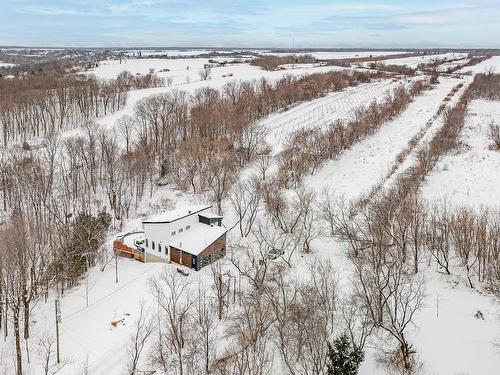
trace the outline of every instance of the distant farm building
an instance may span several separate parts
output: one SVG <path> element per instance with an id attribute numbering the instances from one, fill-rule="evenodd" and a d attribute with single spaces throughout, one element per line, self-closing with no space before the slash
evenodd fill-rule
<path id="1" fill-rule="evenodd" d="M 164 213 L 150 218 L 143 221 L 143 232 L 133 232 L 117 238 L 114 243 L 114 249 L 116 254 L 140 260 L 146 262 L 173 262 L 198 271 L 203 267 L 226 255 L 226 230 L 222 225 L 223 217 L 212 212 L 210 205 L 185 207 Z"/>

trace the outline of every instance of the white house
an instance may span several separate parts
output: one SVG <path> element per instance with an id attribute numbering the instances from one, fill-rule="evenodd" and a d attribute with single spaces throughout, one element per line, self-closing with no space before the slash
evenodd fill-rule
<path id="1" fill-rule="evenodd" d="M 183 207 L 154 216 L 143 221 L 145 262 L 166 261 L 174 262 L 196 270 L 225 255 L 226 251 L 226 230 L 222 225 L 222 216 L 212 213 L 210 205 Z"/>

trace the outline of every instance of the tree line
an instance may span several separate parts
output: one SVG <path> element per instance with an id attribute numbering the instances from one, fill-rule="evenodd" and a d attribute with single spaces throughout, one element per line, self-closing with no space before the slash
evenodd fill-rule
<path id="1" fill-rule="evenodd" d="M 268 71 L 279 70 L 281 65 L 290 64 L 300 64 L 313 63 L 317 62 L 316 58 L 309 54 L 304 54 L 298 55 L 293 54 L 289 55 L 280 56 L 276 55 L 261 55 L 251 60 L 251 65 L 257 66 Z"/>
<path id="2" fill-rule="evenodd" d="M 133 76 L 127 72 L 121 73 L 116 79 L 104 81 L 99 80 L 94 76 L 59 73 L 56 72 L 37 76 L 29 76 L 21 78 L 0 80 L 0 134 L 4 148 L 15 142 L 20 143 L 27 142 L 34 138 L 41 138 L 79 127 L 96 118 L 117 111 L 124 106 L 128 90 L 133 89 L 160 86 L 164 84 L 163 80 L 153 75 L 139 76 Z"/>
<path id="3" fill-rule="evenodd" d="M 352 115 L 352 120 L 338 120 L 331 124 L 325 129 L 302 129 L 291 134 L 286 141 L 285 146 L 278 159 L 279 169 L 278 183 L 284 187 L 298 186 L 306 174 L 313 174 L 327 161 L 338 157 L 342 152 L 363 139 L 377 132 L 383 124 L 403 112 L 415 97 L 431 87 L 430 83 L 424 80 L 419 80 L 406 87 L 402 85 L 398 86 L 393 92 L 388 92 L 382 100 L 375 100 L 368 105 L 357 108 Z"/>

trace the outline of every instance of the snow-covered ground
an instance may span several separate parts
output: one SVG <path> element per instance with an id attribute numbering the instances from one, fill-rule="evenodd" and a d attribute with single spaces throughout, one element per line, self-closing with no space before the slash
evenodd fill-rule
<path id="1" fill-rule="evenodd" d="M 500 56 L 494 56 L 490 58 L 485 60 L 478 64 L 471 66 L 465 67 L 458 71 L 461 73 L 470 73 L 475 74 L 480 73 L 484 73 L 493 69 L 496 74 L 500 73 Z"/>
<path id="2" fill-rule="evenodd" d="M 487 294 L 482 294 L 467 287 L 465 281 L 456 275 L 446 276 L 436 271 L 434 264 L 428 265 L 421 264 L 421 269 L 426 279 L 426 299 L 423 307 L 416 317 L 416 325 L 409 329 L 410 337 L 424 366 L 423 373 L 445 375 L 468 374 L 472 375 L 493 374 L 493 369 L 500 368 L 500 305 L 496 299 Z M 378 133 L 360 142 L 345 152 L 336 160 L 331 161 L 313 175 L 305 178 L 304 185 L 319 192 L 324 188 L 352 200 L 358 199 L 382 178 L 386 175 L 397 154 L 407 145 L 408 141 L 424 127 L 428 120 L 432 119 L 443 99 L 460 80 L 440 78 L 441 83 L 434 89 L 415 99 L 403 113 L 393 120 L 383 125 Z M 320 253 L 333 258 L 345 278 L 351 265 L 342 258 L 342 246 L 324 238 L 318 238 L 314 244 L 316 250 Z M 377 350 L 369 344 L 365 359 L 360 368 L 359 375 L 384 375 L 386 370 L 377 363 Z M 484 183 L 491 185 L 490 178 L 496 178 L 498 188 L 500 162 L 497 158 L 496 169 L 484 173 L 483 177 L 475 180 L 478 187 Z M 500 107 L 500 103 L 487 103 L 489 107 L 484 107 L 484 101 L 476 101 L 471 109 L 471 113 L 477 112 L 480 106 L 483 111 L 496 114 Z M 445 178 L 436 180 L 431 176 L 430 180 L 433 185 L 424 188 L 436 193 L 448 191 L 442 188 Z M 427 142 L 442 124 L 442 118 L 436 118 L 421 142 Z M 491 202 L 500 201 L 500 195 L 497 190 L 491 195 L 482 194 L 483 200 Z M 484 314 L 486 320 L 478 320 L 473 315 L 479 310 Z M 454 96 L 449 105 L 457 101 L 465 88 L 463 88 Z M 468 197 L 456 196 L 457 205 L 466 201 Z M 462 136 L 466 138 L 478 137 L 470 130 Z M 484 133 L 474 142 L 484 146 Z M 451 180 L 448 186 L 457 186 L 464 182 Z M 465 176 L 469 173 L 463 167 L 461 177 Z M 484 119 L 477 119 L 476 124 L 485 123 Z"/>
<path id="3" fill-rule="evenodd" d="M 165 78 L 172 78 L 175 83 L 197 80 L 200 80 L 199 71 L 203 68 L 204 64 L 208 64 L 208 59 L 193 58 L 179 59 L 144 59 L 124 58 L 120 64 L 120 60 L 107 60 L 99 62 L 99 67 L 93 69 L 89 71 L 91 73 L 102 79 L 110 79 L 115 78 L 121 71 L 128 71 L 133 74 L 147 74 L 152 70 L 159 76 Z M 161 72 L 161 71 L 169 68 L 169 71 Z"/>
<path id="4" fill-rule="evenodd" d="M 114 78 L 124 70 L 128 70 L 134 74 L 138 73 L 145 74 L 152 68 L 159 70 L 168 67 L 171 71 L 157 74 L 162 77 L 170 77 L 173 81 L 172 86 L 135 90 L 131 90 L 128 94 L 125 107 L 119 111 L 99 119 L 99 123 L 109 127 L 113 126 L 116 120 L 126 114 L 131 115 L 137 102 L 146 97 L 156 94 L 165 93 L 175 89 L 191 92 L 203 87 L 221 88 L 227 83 L 232 81 L 255 80 L 265 78 L 271 81 L 277 81 L 285 75 L 303 76 L 314 73 L 345 70 L 345 68 L 333 66 L 316 66 L 304 68 L 300 67 L 291 68 L 284 71 L 266 71 L 246 63 L 230 65 L 212 68 L 211 79 L 202 82 L 199 76 L 199 71 L 208 60 L 204 59 L 134 59 L 120 65 L 118 60 L 107 61 L 91 72 L 100 78 Z M 190 70 L 186 70 L 186 66 L 190 66 Z M 232 72 L 232 76 L 227 75 Z"/>
<path id="5" fill-rule="evenodd" d="M 418 55 L 413 57 L 390 59 L 384 61 L 381 63 L 388 65 L 395 65 L 406 66 L 410 68 L 417 68 L 418 65 L 422 63 L 430 63 L 434 61 L 444 59 L 448 60 L 460 58 L 465 58 L 468 54 L 458 53 L 444 53 L 446 54 L 424 55 Z"/>
<path id="6" fill-rule="evenodd" d="M 468 58 L 463 58 L 465 59 L 461 59 L 450 62 L 444 63 L 440 65 L 437 67 L 437 71 L 442 72 L 446 72 L 448 69 L 457 67 L 458 66 L 466 63 L 470 61 L 470 59 Z"/>
<path id="7" fill-rule="evenodd" d="M 120 72 L 127 71 L 133 74 L 148 74 L 151 69 L 160 77 L 165 78 L 171 78 L 173 85 L 178 85 L 192 82 L 200 80 L 200 71 L 205 64 L 209 64 L 209 59 L 201 58 L 161 59 L 123 59 L 121 65 L 119 60 L 107 60 L 99 62 L 99 67 L 90 70 L 85 73 L 89 74 L 93 74 L 97 77 L 103 79 L 112 79 L 117 77 Z M 247 63 L 232 63 L 222 67 L 215 67 L 211 68 L 211 80 L 222 78 L 223 75 L 233 74 L 227 81 L 236 79 L 241 80 L 245 80 L 258 79 L 262 77 L 266 77 L 283 76 L 284 72 L 269 72 Z M 308 73 L 333 70 L 339 70 L 339 67 L 323 67 L 317 64 L 306 65 L 296 64 L 290 64 L 287 68 L 286 73 L 298 75 Z M 218 58 L 214 60 L 232 60 L 225 58 Z M 210 81 L 204 82 L 208 85 Z"/>
<path id="8" fill-rule="evenodd" d="M 140 52 L 143 57 L 152 56 L 174 56 L 172 57 L 181 56 L 195 56 L 212 52 L 214 50 L 204 49 L 159 49 L 149 50 L 145 49 L 146 50 L 130 50 L 122 51 L 128 56 L 136 56 Z"/>
<path id="9" fill-rule="evenodd" d="M 317 59 L 324 60 L 345 59 L 354 58 L 373 57 L 395 55 L 405 53 L 398 51 L 364 51 L 342 52 L 313 51 L 309 52 L 302 52 L 294 54 L 296 55 L 311 55 Z M 260 55 L 265 55 L 288 56 L 294 53 L 282 52 L 261 52 Z"/>
<path id="10" fill-rule="evenodd" d="M 338 159 L 330 161 L 316 173 L 312 176 L 306 177 L 305 181 L 307 185 L 312 187 L 318 191 L 328 188 L 332 191 L 350 200 L 356 199 L 367 192 L 387 174 L 398 153 L 402 151 L 412 137 L 420 131 L 433 116 L 450 90 L 460 81 L 456 79 L 442 78 L 436 87 L 415 98 L 405 111 L 393 120 L 383 125 L 377 133 L 363 140 L 341 154 Z"/>
<path id="11" fill-rule="evenodd" d="M 63 374 L 72 374 L 79 373 L 84 363 L 88 361 L 90 375 L 124 374 L 127 357 L 126 349 L 138 314 L 141 301 L 147 301 L 151 299 L 148 283 L 150 278 L 160 273 L 164 267 L 176 268 L 172 265 L 167 265 L 156 263 L 148 263 L 144 264 L 137 261 L 118 258 L 118 283 L 115 283 L 115 269 L 113 261 L 106 267 L 104 272 L 100 271 L 98 267 L 93 268 L 81 286 L 70 291 L 61 299 L 62 322 L 60 326 L 61 354 L 62 358 L 72 362 L 64 368 Z M 37 306 L 33 331 L 42 334 L 46 332 L 52 335 L 55 331 L 54 308 L 53 296 L 47 303 L 41 303 Z M 123 323 L 113 327 L 111 321 L 122 319 Z M 89 307 L 86 303 L 86 285 L 88 286 Z M 206 273 L 200 272 L 193 277 L 202 277 Z M 33 364 L 34 369 L 38 364 Z"/>
<path id="12" fill-rule="evenodd" d="M 336 120 L 348 118 L 357 107 L 369 105 L 373 100 L 382 100 L 387 92 L 401 84 L 401 81 L 387 80 L 383 80 L 370 83 L 362 84 L 356 87 L 350 87 L 340 92 L 331 93 L 324 97 L 300 104 L 285 112 L 273 114 L 259 122 L 265 128 L 268 133 L 266 139 L 267 143 L 272 145 L 274 155 L 283 150 L 284 143 L 289 135 L 300 129 L 324 128 Z"/>
<path id="13" fill-rule="evenodd" d="M 2 62 L 0 60 L 0 68 L 3 67 L 12 67 L 17 65 L 12 63 L 8 63 Z"/>
<path id="14" fill-rule="evenodd" d="M 466 287 L 457 276 L 447 276 L 440 273 L 433 267 L 424 266 L 420 271 L 425 273 L 426 285 L 426 296 L 424 305 L 415 318 L 415 326 L 409 327 L 410 337 L 417 353 L 419 361 L 423 362 L 422 374 L 437 375 L 492 375 L 497 373 L 496 369 L 500 368 L 500 306 L 497 299 L 489 295 L 484 295 Z M 377 352 L 373 348 L 369 348 L 359 370 L 359 375 L 384 375 L 389 373 L 376 362 Z M 486 319 L 482 320 L 474 317 L 477 311 L 481 312 Z"/>
<path id="15" fill-rule="evenodd" d="M 414 343 L 420 359 L 424 361 L 424 369 L 428 374 L 451 375 L 461 374 L 478 375 L 493 375 L 500 367 L 500 306 L 497 300 L 491 296 L 481 294 L 476 291 L 469 289 L 455 276 L 445 276 L 430 268 L 426 271 L 426 298 L 425 305 L 416 318 L 416 328 L 414 332 Z M 474 317 L 477 311 L 481 311 L 486 319 L 482 320 Z"/>
<path id="16" fill-rule="evenodd" d="M 432 172 L 426 179 L 426 183 L 422 189 L 423 196 L 430 200 L 441 200 L 446 198 L 448 202 L 454 206 L 469 206 L 475 208 L 483 207 L 488 208 L 500 208 L 500 152 L 489 149 L 492 142 L 488 138 L 489 125 L 491 120 L 500 125 L 500 101 L 473 100 L 469 105 L 469 111 L 466 117 L 466 123 L 461 135 L 460 140 L 463 146 L 455 153 L 442 158 Z"/>

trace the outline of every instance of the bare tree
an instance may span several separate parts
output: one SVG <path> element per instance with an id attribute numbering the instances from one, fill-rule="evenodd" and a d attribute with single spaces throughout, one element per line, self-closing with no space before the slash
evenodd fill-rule
<path id="1" fill-rule="evenodd" d="M 204 81 L 210 79 L 211 75 L 211 68 L 209 67 L 205 67 L 202 69 L 200 69 L 199 73 L 200 79 Z"/>
<path id="2" fill-rule="evenodd" d="M 216 345 L 219 341 L 217 331 L 218 326 L 216 318 L 216 309 L 212 300 L 200 286 L 198 292 L 197 301 L 193 315 L 195 326 L 196 335 L 201 354 L 201 358 L 204 364 L 203 368 L 205 373 L 209 374 L 216 356 Z"/>
<path id="3" fill-rule="evenodd" d="M 448 211 L 445 203 L 442 207 L 435 206 L 426 225 L 426 246 L 428 251 L 435 260 L 440 268 L 442 268 L 447 275 L 451 275 L 450 268 L 450 261 L 452 258 L 453 254 L 451 250 L 452 242 L 452 235 L 451 230 L 452 226 Z"/>
<path id="4" fill-rule="evenodd" d="M 1 267 L 0 276 L 1 289 L 4 295 L 6 306 L 10 311 L 10 316 L 14 328 L 16 355 L 16 374 L 23 375 L 23 367 L 21 343 L 21 312 L 23 309 L 24 325 L 24 337 L 27 347 L 29 335 L 30 309 L 31 304 L 38 296 L 37 292 L 38 282 L 38 257 L 33 259 L 31 256 L 32 252 L 28 250 L 28 236 L 24 220 L 18 216 L 14 216 L 7 228 L 3 229 L 0 234 L 1 246 L 5 247 L 0 252 L 0 263 Z"/>
<path id="5" fill-rule="evenodd" d="M 211 195 L 217 206 L 217 210 L 219 214 L 222 214 L 222 200 L 228 193 L 232 184 L 236 178 L 235 151 L 227 142 L 218 142 L 218 147 L 208 158 L 206 166 L 206 180 L 209 187 Z"/>
<path id="6" fill-rule="evenodd" d="M 369 313 L 366 308 L 356 295 L 351 295 L 339 302 L 340 308 L 340 316 L 342 323 L 342 327 L 347 333 L 353 348 L 359 350 L 363 350 L 369 337 L 372 333 L 375 326 Z"/>
<path id="7" fill-rule="evenodd" d="M 67 360 L 63 359 L 60 363 L 56 363 L 54 358 L 55 346 L 56 342 L 54 337 L 47 334 L 45 334 L 39 338 L 38 343 L 38 353 L 43 363 L 41 363 L 44 375 L 54 375 L 58 373 L 63 370 L 65 366 L 70 363 Z"/>
<path id="8" fill-rule="evenodd" d="M 238 219 L 238 225 L 240 230 L 240 234 L 243 238 L 249 235 L 253 225 L 258 215 L 262 192 L 261 191 L 260 181 L 256 178 L 251 178 L 250 180 L 239 182 L 233 188 L 230 197 L 231 204 L 237 215 Z"/>
<path id="9" fill-rule="evenodd" d="M 163 358 L 169 361 L 168 366 L 172 366 L 182 375 L 186 374 L 186 363 L 189 362 L 193 354 L 192 349 L 192 343 L 193 337 L 189 328 L 192 322 L 192 309 L 194 302 L 189 292 L 190 282 L 171 269 L 165 269 L 163 273 L 158 277 L 150 281 L 151 289 L 160 310 L 160 315 L 162 330 L 162 336 L 158 340 L 166 340 L 171 351 L 171 358 Z M 163 368 L 165 364 L 160 363 L 155 363 Z"/>
<path id="10" fill-rule="evenodd" d="M 262 181 L 266 181 L 266 175 L 272 163 L 271 149 L 269 146 L 264 148 L 258 152 L 253 164 L 254 164 L 255 169 L 257 170 L 261 177 Z"/>
<path id="11" fill-rule="evenodd" d="M 230 290 L 231 274 L 228 272 L 223 273 L 221 265 L 221 262 L 215 262 L 211 264 L 212 277 L 213 281 L 213 287 L 215 294 L 217 303 L 217 307 L 218 319 L 221 320 L 224 315 L 224 309 L 228 307 L 228 298 Z"/>
<path id="12" fill-rule="evenodd" d="M 343 197 L 337 197 L 328 190 L 323 190 L 319 203 L 320 217 L 328 224 L 329 235 L 342 241 L 348 243 L 351 256 L 357 257 L 360 252 L 370 246 L 368 237 L 360 220 L 353 220 L 355 213 L 355 207 Z"/>
<path id="13" fill-rule="evenodd" d="M 118 134 L 122 137 L 125 142 L 126 149 L 126 153 L 129 153 L 132 139 L 133 132 L 136 125 L 134 119 L 128 115 L 124 115 L 118 119 L 116 123 L 117 127 Z"/>
<path id="14" fill-rule="evenodd" d="M 273 315 L 270 307 L 266 300 L 262 294 L 252 292 L 245 296 L 242 307 L 231 321 L 227 331 L 230 340 L 230 344 L 214 364 L 214 372 L 218 374 L 231 374 L 268 375 L 272 374 L 274 356 L 271 344 L 271 335 L 270 328 L 273 322 Z"/>
<path id="15" fill-rule="evenodd" d="M 452 223 L 452 235 L 454 247 L 457 254 L 462 263 L 462 266 L 466 269 L 467 279 L 470 287 L 474 288 L 472 281 L 471 274 L 478 257 L 478 238 L 476 231 L 476 217 L 469 211 L 465 209 L 461 209 L 453 216 Z"/>
<path id="16" fill-rule="evenodd" d="M 355 287 L 356 295 L 363 307 L 368 312 L 372 324 L 397 342 L 399 348 L 391 354 L 391 363 L 395 364 L 405 373 L 411 373 L 415 368 L 416 364 L 414 347 L 409 341 L 407 331 L 409 326 L 413 325 L 415 315 L 421 307 L 424 299 L 424 282 L 422 278 L 409 272 L 407 265 L 402 260 L 399 251 L 389 248 L 376 248 L 358 258 L 352 258 L 355 266 L 356 278 Z"/>
<path id="17" fill-rule="evenodd" d="M 421 250 L 425 241 L 425 225 L 427 218 L 427 209 L 418 197 L 417 192 L 408 196 L 408 213 L 410 222 L 409 229 L 409 241 L 411 250 L 413 254 L 413 260 L 414 272 L 418 274 L 419 268 L 420 256 Z"/>
<path id="18" fill-rule="evenodd" d="M 493 146 L 496 150 L 500 150 L 500 125 L 496 124 L 492 121 L 491 121 L 489 125 L 489 129 L 488 138 L 493 142 Z"/>
<path id="19" fill-rule="evenodd" d="M 154 317 L 149 314 L 144 301 L 141 301 L 139 309 L 139 315 L 135 323 L 133 336 L 132 335 L 128 349 L 128 357 L 127 370 L 130 375 L 134 375 L 142 372 L 138 368 L 144 348 L 149 338 L 155 330 L 155 322 Z"/>

